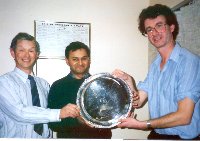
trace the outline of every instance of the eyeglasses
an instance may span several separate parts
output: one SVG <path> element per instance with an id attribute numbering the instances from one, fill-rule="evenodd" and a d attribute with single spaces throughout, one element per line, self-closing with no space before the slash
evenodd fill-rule
<path id="1" fill-rule="evenodd" d="M 145 29 L 145 33 L 143 33 L 144 36 L 148 36 L 152 35 L 153 31 L 155 30 L 160 33 L 164 32 L 166 29 L 166 25 L 168 24 L 164 23 L 159 23 L 157 24 L 156 24 L 154 28 L 150 27 L 149 27 Z"/>

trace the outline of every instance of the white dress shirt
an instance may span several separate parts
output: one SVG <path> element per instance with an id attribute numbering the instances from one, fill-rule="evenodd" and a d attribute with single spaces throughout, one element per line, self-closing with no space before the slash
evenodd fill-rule
<path id="1" fill-rule="evenodd" d="M 9 72 L 1 76 L 0 77 L 0 138 L 49 138 L 51 133 L 48 127 L 47 123 L 50 122 L 60 121 L 59 117 L 60 109 L 47 109 L 47 101 L 49 89 L 49 85 L 48 82 L 41 78 L 33 76 L 36 82 L 40 100 L 41 107 L 37 107 L 32 105 L 32 98 L 31 91 L 30 82 L 28 78 L 28 74 L 25 73 L 16 67 L 12 72 Z M 41 136 L 34 131 L 34 127 L 33 125 L 38 123 L 43 123 L 44 129 L 42 136 Z"/>

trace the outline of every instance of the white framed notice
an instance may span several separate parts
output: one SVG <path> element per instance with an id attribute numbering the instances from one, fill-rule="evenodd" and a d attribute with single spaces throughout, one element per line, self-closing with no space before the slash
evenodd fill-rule
<path id="1" fill-rule="evenodd" d="M 65 50 L 66 46 L 70 44 L 71 42 L 78 41 L 85 43 L 89 48 L 90 46 L 90 23 L 80 23 L 60 22 L 56 22 L 38 21 L 34 21 L 35 31 L 35 37 L 38 42 L 40 46 L 40 50 L 41 52 L 39 58 L 48 58 L 55 59 L 53 58 L 64 59 L 65 57 Z"/>

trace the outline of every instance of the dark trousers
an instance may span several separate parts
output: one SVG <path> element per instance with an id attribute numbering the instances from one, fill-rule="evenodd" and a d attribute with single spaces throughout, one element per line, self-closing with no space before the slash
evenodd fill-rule
<path id="1" fill-rule="evenodd" d="M 156 133 L 153 129 L 148 136 L 148 138 L 146 139 L 153 140 L 184 140 L 181 138 L 177 135 L 170 135 L 160 134 Z M 200 136 L 197 137 L 193 139 L 190 140 L 200 140 Z"/>
<path id="2" fill-rule="evenodd" d="M 80 130 L 73 131 L 61 132 L 57 132 L 57 138 L 70 138 L 79 139 L 77 138 L 81 139 L 79 138 L 86 139 L 111 139 L 112 135 L 112 133 L 110 129 L 103 129 L 103 130 L 101 129 L 97 130 L 99 129 L 94 129 L 94 131 L 89 131 L 91 130 L 87 131 L 88 130 L 84 131 L 78 131 Z"/>

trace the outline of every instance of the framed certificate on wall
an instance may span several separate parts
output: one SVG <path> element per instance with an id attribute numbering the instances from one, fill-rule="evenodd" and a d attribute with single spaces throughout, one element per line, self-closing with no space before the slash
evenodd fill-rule
<path id="1" fill-rule="evenodd" d="M 40 45 L 40 50 L 41 52 L 39 58 L 48 58 L 55 59 L 53 58 L 64 59 L 65 57 L 65 49 L 71 42 L 78 41 L 85 43 L 89 48 L 90 46 L 90 23 L 81 23 L 61 22 L 56 22 L 38 21 L 34 21 L 35 35 L 36 40 L 37 40 Z"/>

